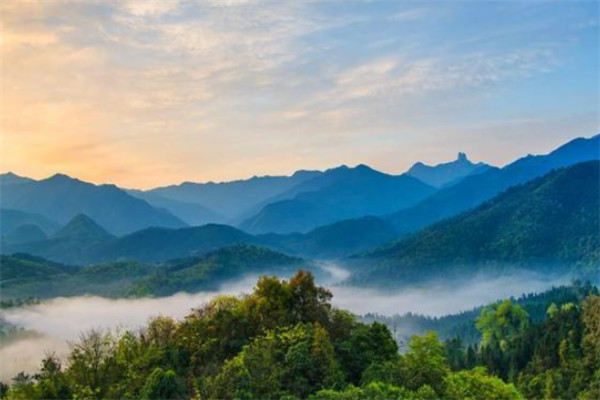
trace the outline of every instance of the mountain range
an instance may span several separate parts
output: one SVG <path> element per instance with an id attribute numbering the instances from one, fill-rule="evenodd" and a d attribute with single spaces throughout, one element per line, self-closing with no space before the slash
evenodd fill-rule
<path id="1" fill-rule="evenodd" d="M 479 272 L 502 272 L 508 269 L 532 269 L 549 273 L 556 270 L 563 272 L 576 268 L 580 273 L 600 274 L 600 161 L 589 161 L 554 171 L 540 178 L 511 188 L 489 201 L 471 210 L 449 219 L 444 220 L 402 240 L 356 258 L 367 266 L 367 272 L 356 276 L 355 281 L 361 284 L 377 286 L 384 285 L 399 285 L 417 280 L 448 277 L 452 274 L 471 274 Z"/>
<path id="2" fill-rule="evenodd" d="M 223 222 L 230 222 L 241 218 L 255 211 L 256 207 L 269 199 L 305 181 L 323 173 L 319 171 L 298 171 L 290 176 L 269 176 L 255 177 L 245 180 L 217 183 L 213 182 L 203 183 L 185 182 L 181 184 L 157 188 L 145 192 L 149 194 L 183 203 L 200 205 L 215 214 L 221 216 Z"/>
<path id="3" fill-rule="evenodd" d="M 353 167 L 344 166 L 324 171 L 300 171 L 290 177 L 265 177 L 227 183 L 186 184 L 147 191 L 124 190 L 112 185 L 95 185 L 61 175 L 38 181 L 8 173 L 1 176 L 2 204 L 0 211 L 0 229 L 3 255 L 19 252 L 34 254 L 57 262 L 78 265 L 129 260 L 157 263 L 174 258 L 200 256 L 223 247 L 242 244 L 263 246 L 292 255 L 316 259 L 340 259 L 376 248 L 408 235 L 413 235 L 438 222 L 469 211 L 494 198 L 509 188 L 526 183 L 562 167 L 600 158 L 600 136 L 574 140 L 545 155 L 524 157 L 502 168 L 472 163 L 463 154 L 455 161 L 431 167 L 414 167 L 402 175 L 383 174 L 364 165 Z M 215 205 L 220 197 L 233 192 L 235 196 L 226 208 L 245 201 L 244 189 L 250 187 L 244 211 L 251 214 L 238 227 L 217 223 L 204 224 L 208 220 L 222 221 L 234 215 L 217 213 L 196 201 L 196 194 L 206 189 Z M 420 179 L 427 180 L 438 187 L 423 183 Z M 167 197 L 176 193 L 179 198 Z"/>
<path id="4" fill-rule="evenodd" d="M 14 180 L 13 176 L 3 175 L 0 179 L 3 209 L 12 209 L 41 215 L 60 224 L 64 224 L 78 214 L 86 214 L 108 231 L 116 235 L 121 235 L 151 226 L 184 227 L 185 223 L 165 210 L 153 207 L 145 201 L 135 198 L 114 185 L 96 185 L 78 180 L 61 174 L 57 174 L 49 178 L 37 181 L 31 180 Z"/>
<path id="5" fill-rule="evenodd" d="M 394 176 L 376 171 L 365 165 L 360 165 L 354 168 L 344 166 L 326 171 L 321 175 L 299 185 L 278 197 L 283 199 L 267 204 L 259 213 L 239 224 L 240 228 L 251 233 L 281 233 L 306 232 L 317 227 L 346 219 L 363 217 L 369 215 L 383 215 L 415 204 L 434 192 L 434 188 L 415 178 L 406 175 Z"/>
<path id="6" fill-rule="evenodd" d="M 571 141 L 548 154 L 535 156 L 529 155 L 514 162 L 502 168 L 491 168 L 485 172 L 466 177 L 455 185 L 443 188 L 412 207 L 401 210 L 386 217 L 386 219 L 400 235 L 414 232 L 431 224 L 472 208 L 480 204 L 512 186 L 524 183 L 558 168 L 568 166 L 580 162 L 600 159 L 600 134 L 590 138 L 579 138 Z"/>

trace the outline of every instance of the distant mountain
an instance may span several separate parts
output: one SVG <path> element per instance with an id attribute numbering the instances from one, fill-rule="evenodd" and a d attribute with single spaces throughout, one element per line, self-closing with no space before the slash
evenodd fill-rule
<path id="1" fill-rule="evenodd" d="M 47 235 L 54 233 L 59 229 L 60 225 L 56 222 L 39 214 L 30 213 L 18 210 L 2 208 L 0 211 L 0 236 L 5 236 L 21 226 L 26 225 L 34 225 L 38 227 Z"/>
<path id="2" fill-rule="evenodd" d="M 83 214 L 78 214 L 57 232 L 52 237 L 53 239 L 60 240 L 76 240 L 80 242 L 92 242 L 109 240 L 114 237 L 90 218 Z"/>
<path id="3" fill-rule="evenodd" d="M 21 176 L 18 175 L 11 172 L 7 172 L 9 173 L 0 174 L 0 186 L 17 184 L 30 182 L 34 181 L 33 179 Z"/>
<path id="4" fill-rule="evenodd" d="M 241 223 L 240 228 L 252 233 L 283 233 L 306 232 L 320 226 L 351 218 L 357 218 L 370 215 L 383 215 L 413 205 L 435 191 L 435 189 L 415 178 L 406 175 L 394 176 L 376 171 L 365 165 L 360 165 L 354 168 L 344 166 L 326 171 L 323 174 L 294 187 L 277 197 L 290 197 L 287 199 L 277 200 L 265 206 L 260 212 Z"/>
<path id="5" fill-rule="evenodd" d="M 190 226 L 199 226 L 211 223 L 222 223 L 226 221 L 225 217 L 199 204 L 183 202 L 164 197 L 154 192 L 146 192 L 138 190 L 127 190 L 128 193 L 137 198 L 144 200 L 154 207 L 165 209 L 173 215 L 180 219 Z"/>
<path id="6" fill-rule="evenodd" d="M 115 239 L 115 237 L 110 234 L 87 216 L 80 213 L 54 234 L 50 236 L 45 240 L 28 242 L 22 241 L 17 243 L 6 241 L 2 249 L 3 254 L 20 253 L 27 253 L 57 262 L 76 265 L 80 263 L 85 264 L 88 256 L 93 253 L 94 249 L 98 248 L 102 245 Z"/>
<path id="7" fill-rule="evenodd" d="M 456 183 L 465 177 L 475 173 L 481 173 L 488 170 L 492 167 L 482 162 L 476 163 L 472 163 L 467 157 L 466 153 L 459 153 L 457 159 L 454 161 L 431 166 L 419 162 L 413 165 L 406 174 L 414 177 L 430 185 L 438 188 L 451 183 Z"/>
<path id="8" fill-rule="evenodd" d="M 362 217 L 362 218 L 346 220 L 317 228 L 305 234 L 296 233 L 284 235 L 278 234 L 269 234 L 258 236 L 260 240 L 287 253 L 320 259 L 340 258 L 372 248 L 394 239 L 397 235 L 391 226 L 381 219 L 374 217 Z"/>
<path id="9" fill-rule="evenodd" d="M 158 195 L 164 198 L 175 200 L 179 202 L 197 204 L 202 206 L 224 217 L 228 220 L 233 220 L 249 213 L 265 200 L 285 191 L 305 181 L 320 175 L 320 171 L 299 171 L 290 176 L 271 176 L 255 177 L 245 180 L 238 180 L 229 182 L 213 183 L 215 182 L 201 183 L 185 182 L 179 185 L 156 188 L 145 193 Z"/>
<path id="10" fill-rule="evenodd" d="M 441 278 L 450 274 L 473 274 L 479 271 L 501 271 L 505 269 L 524 268 L 547 272 L 557 270 L 565 272 L 575 268 L 579 273 L 596 274 L 600 272 L 600 161 L 591 161 L 555 171 L 521 186 L 514 187 L 474 209 L 431 226 L 386 248 L 375 251 L 362 257 L 361 262 L 373 267 L 365 275 L 356 278 L 356 282 L 369 285 L 396 285 L 422 279 Z"/>
<path id="11" fill-rule="evenodd" d="M 17 245 L 23 243 L 38 242 L 47 240 L 47 235 L 39 226 L 32 224 L 25 224 L 21 225 L 10 232 L 2 238 L 2 245 Z"/>
<path id="12" fill-rule="evenodd" d="M 259 244 L 260 240 L 235 228 L 224 225 L 210 224 L 198 227 L 176 229 L 158 228 L 148 228 L 117 238 L 110 236 L 88 217 L 78 216 L 55 235 L 45 241 L 15 245 L 6 245 L 2 250 L 4 254 L 19 253 L 28 253 L 54 261 L 74 265 L 86 265 L 103 262 L 109 262 L 121 260 L 134 260 L 144 262 L 161 262 L 170 259 L 201 255 L 220 248 L 237 244 Z"/>
<path id="13" fill-rule="evenodd" d="M 65 175 L 58 174 L 46 179 L 2 186 L 2 207 L 40 214 L 48 218 L 64 224 L 78 214 L 86 214 L 104 228 L 113 234 L 120 235 L 132 232 L 147 227 L 157 226 L 177 228 L 187 226 L 184 222 L 164 210 L 152 207 L 146 202 L 130 195 L 113 185 L 95 185 L 71 178 Z"/>
<path id="14" fill-rule="evenodd" d="M 584 138 L 575 139 L 546 155 L 524 157 L 501 169 L 493 168 L 485 172 L 467 177 L 455 185 L 440 190 L 414 206 L 402 210 L 387 217 L 388 222 L 401 234 L 414 232 L 428 225 L 472 208 L 491 198 L 510 187 L 516 185 L 521 184 L 547 173 L 554 169 L 572 165 L 580 162 L 600 159 L 600 134 L 588 139 Z"/>
<path id="15" fill-rule="evenodd" d="M 96 249 L 91 256 L 97 261 L 127 259 L 150 262 L 163 261 L 170 259 L 201 255 L 220 248 L 237 244 L 254 244 L 259 242 L 256 238 L 228 225 L 209 224 L 200 227 L 184 228 L 180 229 L 150 228 L 127 235 Z"/>

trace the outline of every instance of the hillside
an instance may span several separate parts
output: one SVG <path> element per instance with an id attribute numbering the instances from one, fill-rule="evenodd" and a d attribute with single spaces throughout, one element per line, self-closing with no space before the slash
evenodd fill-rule
<path id="1" fill-rule="evenodd" d="M 133 262 L 118 262 L 81 268 L 51 262 L 45 259 L 24 254 L 16 254 L 11 256 L 1 256 L 2 270 L 0 281 L 0 287 L 3 299 L 24 300 L 30 298 L 48 298 L 64 296 L 72 296 L 89 294 L 102 296 L 121 297 L 125 295 L 135 281 L 153 272 L 155 267 L 147 266 Z"/>
<path id="2" fill-rule="evenodd" d="M 475 209 L 429 227 L 388 247 L 373 252 L 362 257 L 361 261 L 372 266 L 369 272 L 354 279 L 358 283 L 368 285 L 396 285 L 433 277 L 440 278 L 450 273 L 475 273 L 482 270 L 491 271 L 518 267 L 549 271 L 556 268 L 563 271 L 576 268 L 581 272 L 598 272 L 600 257 L 599 209 L 600 205 L 600 162 L 587 162 L 558 170 L 524 185 L 512 188 Z"/>
<path id="3" fill-rule="evenodd" d="M 78 214 L 83 214 L 87 215 L 112 234 L 119 235 L 125 234 L 148 227 L 157 226 L 177 228 L 187 226 L 183 222 L 166 211 L 152 207 L 146 202 L 131 196 L 124 191 L 113 185 L 95 185 L 71 178 L 65 175 L 57 174 L 49 178 L 38 181 L 30 181 L 2 186 L 2 207 L 38 214 L 62 224 L 66 223 Z"/>
<path id="4" fill-rule="evenodd" d="M 405 174 L 416 178 L 432 186 L 438 188 L 450 184 L 455 184 L 467 176 L 473 174 L 485 172 L 492 167 L 482 162 L 476 163 L 472 163 L 467 157 L 466 153 L 459 153 L 456 160 L 448 163 L 443 163 L 433 166 L 427 165 L 420 162 L 413 165 Z"/>
<path id="5" fill-rule="evenodd" d="M 481 333 L 477 330 L 476 321 L 482 310 L 487 306 L 481 305 L 470 310 L 438 317 L 433 317 L 410 313 L 400 315 L 396 314 L 390 316 L 374 314 L 368 314 L 361 316 L 361 320 L 368 323 L 376 321 L 384 324 L 394 332 L 396 340 L 406 344 L 413 335 L 422 335 L 430 331 L 436 331 L 442 340 L 452 340 L 458 338 L 464 345 L 475 345 L 481 341 Z M 544 321 L 547 317 L 547 310 L 553 304 L 559 307 L 569 303 L 577 303 L 590 294 L 598 295 L 598 289 L 590 284 L 583 284 L 575 283 L 568 286 L 559 286 L 540 293 L 523 294 L 517 298 L 510 298 L 511 301 L 526 310 L 530 317 L 532 322 L 538 323 Z M 494 304 L 487 304 L 488 307 Z"/>
<path id="6" fill-rule="evenodd" d="M 6 235 L 2 237 L 1 241 L 2 245 L 16 245 L 24 243 L 37 242 L 44 241 L 48 238 L 45 232 L 40 228 L 36 225 L 32 224 L 25 224 L 21 225 Z"/>
<path id="7" fill-rule="evenodd" d="M 346 220 L 317 228 L 304 234 L 297 233 L 284 235 L 276 234 L 259 235 L 258 238 L 264 242 L 287 253 L 319 259 L 333 259 L 348 256 L 377 246 L 394 239 L 397 235 L 390 225 L 377 217 L 362 217 L 362 218 Z"/>
<path id="8" fill-rule="evenodd" d="M 93 250 L 115 239 L 113 235 L 110 234 L 89 217 L 82 214 L 78 214 L 54 234 L 48 237 L 44 240 L 28 241 L 21 240 L 17 242 L 6 240 L 2 249 L 2 254 L 23 253 L 27 253 L 38 256 L 57 262 L 73 265 L 85 264 L 92 259 L 87 258 L 95 251 Z"/>
<path id="9" fill-rule="evenodd" d="M 530 180 L 543 175 L 554 169 L 572 165 L 580 162 L 600 159 L 600 134 L 590 138 L 578 138 L 562 146 L 546 155 L 524 157 L 501 169 L 491 169 L 486 172 L 467 177 L 455 185 L 440 190 L 414 206 L 390 215 L 386 218 L 400 234 L 406 234 L 414 232 L 428 225 L 472 208 L 480 204 L 512 186 L 524 183 Z"/>
<path id="10" fill-rule="evenodd" d="M 393 176 L 376 171 L 362 164 L 354 168 L 341 167 L 327 171 L 323 174 L 290 190 L 278 197 L 294 196 L 289 198 L 275 201 L 265 206 L 260 212 L 241 223 L 240 228 L 252 233 L 282 233 L 305 232 L 324 225 L 347 219 L 373 215 L 383 215 L 413 205 L 435 191 L 432 187 L 410 176 Z"/>
<path id="11" fill-rule="evenodd" d="M 138 190 L 128 190 L 127 192 L 133 196 L 148 202 L 151 206 L 164 209 L 191 226 L 200 226 L 209 223 L 222 223 L 226 221 L 225 217 L 199 204 L 190 202 L 184 202 L 161 196 L 160 194 L 153 192 L 146 192 Z"/>
<path id="12" fill-rule="evenodd" d="M 151 265 L 132 261 L 117 261 L 81 267 L 68 266 L 25 254 L 16 254 L 12 256 L 1 256 L 2 270 L 0 277 L 0 287 L 4 300 L 8 299 L 47 298 L 63 296 L 92 295 L 115 297 L 165 296 L 184 291 L 192 293 L 203 290 L 216 290 L 225 282 L 242 278 L 249 274 L 257 275 L 262 274 L 290 275 L 298 268 L 316 268 L 311 264 L 299 258 L 288 256 L 268 249 L 245 245 L 235 245 L 210 252 L 202 256 L 177 259 L 155 265 Z"/>
<path id="13" fill-rule="evenodd" d="M 300 258 L 290 257 L 280 253 L 260 247 L 244 245 L 237 245 L 220 249 L 200 257 L 181 260 L 175 260 L 165 267 L 161 268 L 157 273 L 143 279 L 131 288 L 129 293 L 139 296 L 149 295 L 158 296 L 164 296 L 183 291 L 190 292 L 205 290 L 217 290 L 221 284 L 234 279 L 239 279 L 249 274 L 265 274 L 290 275 L 298 268 L 304 268 L 311 266 Z"/>
<path id="14" fill-rule="evenodd" d="M 1 208 L 0 211 L 0 236 L 4 236 L 11 233 L 13 231 L 23 225 L 34 225 L 41 229 L 47 235 L 56 232 L 60 226 L 57 222 L 38 214 L 29 213 L 22 211 L 13 209 Z"/>

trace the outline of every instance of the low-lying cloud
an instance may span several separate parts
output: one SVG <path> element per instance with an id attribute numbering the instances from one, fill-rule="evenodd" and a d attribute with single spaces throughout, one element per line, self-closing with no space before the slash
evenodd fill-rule
<path id="1" fill-rule="evenodd" d="M 38 305 L 6 310 L 2 312 L 3 318 L 10 323 L 40 333 L 38 337 L 29 337 L 0 346 L 0 380 L 7 382 L 19 371 L 32 372 L 36 371 L 42 358 L 53 351 L 64 360 L 68 350 L 67 342 L 76 340 L 81 333 L 95 328 L 110 329 L 136 329 L 145 325 L 151 317 L 162 315 L 182 319 L 191 309 L 199 306 L 220 294 L 249 293 L 256 281 L 256 275 L 248 277 L 225 285 L 218 291 L 191 294 L 179 293 L 169 297 L 133 299 L 110 299 L 92 296 L 53 299 Z M 334 280 L 327 282 L 334 296 L 332 302 L 337 307 L 347 309 L 357 314 L 374 313 L 387 315 L 411 312 L 434 316 L 438 316 L 465 310 L 500 299 L 525 293 L 542 291 L 554 285 L 568 283 L 570 278 L 547 279 L 531 274 L 521 274 L 487 279 L 483 277 L 468 281 L 445 282 L 418 288 L 408 288 L 393 292 L 383 292 L 373 289 L 333 285 L 335 281 L 347 277 L 347 271 L 332 264 L 331 274 Z"/>

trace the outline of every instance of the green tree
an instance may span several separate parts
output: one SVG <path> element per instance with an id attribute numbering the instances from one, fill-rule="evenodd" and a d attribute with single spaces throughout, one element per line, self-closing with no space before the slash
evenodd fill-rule
<path id="1" fill-rule="evenodd" d="M 81 336 L 80 341 L 72 345 L 69 361 L 70 366 L 67 372 L 70 380 L 76 383 L 74 393 L 76 397 L 86 397 L 90 396 L 96 399 L 111 397 L 110 390 L 118 379 L 121 371 L 116 361 L 116 342 L 112 334 L 94 330 L 86 334 Z"/>
<path id="2" fill-rule="evenodd" d="M 431 386 L 440 397 L 444 391 L 444 379 L 450 371 L 449 367 L 444 356 L 444 346 L 439 342 L 436 332 L 429 332 L 423 336 L 413 336 L 409 345 L 409 350 L 403 358 L 403 377 L 406 387 L 412 390 L 416 390 L 425 385 Z"/>
<path id="3" fill-rule="evenodd" d="M 165 371 L 160 368 L 156 368 L 148 377 L 140 395 L 140 399 L 147 400 L 154 400 L 159 399 L 163 400 L 170 399 L 179 399 L 184 398 L 185 394 L 184 390 L 177 377 L 175 372 L 172 370 Z"/>
<path id="4" fill-rule="evenodd" d="M 519 400 L 523 398 L 514 385 L 505 383 L 501 379 L 487 374 L 484 368 L 479 367 L 472 370 L 466 370 L 451 373 L 445 377 L 445 394 L 444 398 L 450 400 Z"/>
<path id="5" fill-rule="evenodd" d="M 515 305 L 509 300 L 505 300 L 492 306 L 484 308 L 475 324 L 482 334 L 482 345 L 487 346 L 495 342 L 499 344 L 502 350 L 506 350 L 509 340 L 528 326 L 529 322 L 529 317 L 526 311 L 522 307 Z"/>

